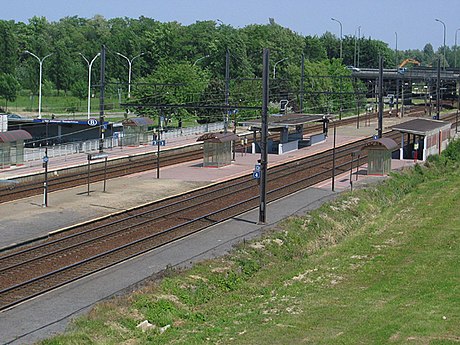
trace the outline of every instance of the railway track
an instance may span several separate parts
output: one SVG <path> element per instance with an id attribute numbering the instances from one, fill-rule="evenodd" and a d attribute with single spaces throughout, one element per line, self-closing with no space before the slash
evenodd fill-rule
<path id="1" fill-rule="evenodd" d="M 94 221 L 74 227 L 44 242 L 0 253 L 0 311 L 33 297 L 136 256 L 257 207 L 259 203 L 259 185 L 251 176 L 244 176 L 136 208 Z M 332 150 L 327 150 L 320 154 L 295 160 L 285 164 L 271 167 L 268 171 L 267 202 L 273 201 L 332 177 Z M 351 153 L 362 147 L 370 138 L 336 148 L 335 175 L 349 170 L 352 157 Z M 397 137 L 397 133 L 390 134 Z"/>
<path id="2" fill-rule="evenodd" d="M 157 158 L 156 153 L 148 153 L 122 159 L 111 161 L 110 160 L 106 170 L 103 163 L 91 163 L 90 183 L 94 183 L 105 179 L 109 179 L 128 175 L 139 172 L 157 169 Z M 37 178 L 29 182 L 23 182 L 9 186 L 7 185 L 0 185 L 0 203 L 19 199 L 43 193 L 44 174 L 40 174 Z M 83 185 L 88 184 L 88 174 L 81 168 L 77 171 L 62 171 L 57 174 L 48 174 L 48 192 L 52 192 Z M 201 145 L 197 144 L 186 149 L 171 150 L 162 152 L 160 165 L 163 167 L 177 164 L 202 158 L 202 152 Z M 311 125 L 305 128 L 304 135 L 309 135 L 322 131 L 322 124 L 317 125 Z M 337 122 L 338 127 L 357 123 L 357 118 L 345 118 Z M 361 116 L 360 121 L 361 123 L 371 119 L 369 117 Z M 417 109 L 411 114 L 419 114 L 423 113 L 423 109 Z M 385 112 L 384 116 L 389 116 L 389 112 Z M 371 117 L 376 118 L 375 113 Z"/>
<path id="3" fill-rule="evenodd" d="M 244 176 L 136 208 L 101 219 L 76 226 L 54 236 L 46 241 L 25 247 L 20 247 L 0 253 L 0 310 L 6 309 L 31 298 L 136 256 L 257 207 L 259 202 L 259 186 L 252 176 Z M 305 157 L 282 165 L 272 166 L 268 171 L 267 202 L 273 201 L 332 177 L 332 149 L 313 156 Z M 336 148 L 335 175 L 350 170 L 353 153 L 362 147 L 369 139 L 365 139 Z M 384 135 L 398 141 L 400 133 L 389 132 Z M 443 120 L 455 120 L 456 114 L 443 117 Z"/>

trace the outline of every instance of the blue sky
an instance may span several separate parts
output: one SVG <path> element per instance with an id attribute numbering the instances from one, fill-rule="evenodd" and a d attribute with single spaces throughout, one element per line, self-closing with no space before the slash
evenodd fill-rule
<path id="1" fill-rule="evenodd" d="M 90 18 L 99 13 L 106 18 L 123 17 L 137 18 L 143 16 L 155 19 L 163 22 L 176 21 L 186 25 L 201 20 L 220 20 L 235 27 L 243 27 L 250 24 L 268 24 L 268 18 L 274 18 L 277 23 L 303 35 L 321 35 L 328 30 L 339 37 L 340 31 L 339 23 L 332 21 L 331 16 L 342 22 L 343 35 L 357 35 L 357 28 L 361 25 L 361 35 L 381 40 L 394 49 L 396 44 L 396 31 L 398 38 L 398 49 L 423 49 L 426 43 L 431 43 L 435 49 L 443 45 L 443 25 L 434 18 L 442 20 L 446 26 L 446 45 L 454 46 L 456 30 L 460 28 L 460 0 L 314 0 L 144 0 L 2 0 L 0 19 L 26 22 L 34 16 L 44 16 L 50 21 L 57 21 L 66 16 L 75 16 Z M 457 42 L 460 46 L 460 29 L 457 35 Z"/>

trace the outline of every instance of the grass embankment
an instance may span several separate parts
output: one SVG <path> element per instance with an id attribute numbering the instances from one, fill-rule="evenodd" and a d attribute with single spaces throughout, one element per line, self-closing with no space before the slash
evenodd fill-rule
<path id="1" fill-rule="evenodd" d="M 435 158 L 425 167 L 418 166 L 409 172 L 397 175 L 380 186 L 347 194 L 307 215 L 286 220 L 276 231 L 255 242 L 243 244 L 228 256 L 200 264 L 185 272 L 173 272 L 156 286 L 147 286 L 127 298 L 117 298 L 100 304 L 87 316 L 76 321 L 69 333 L 42 344 L 342 344 L 458 344 L 460 340 L 460 213 L 460 175 L 459 171 L 460 143 L 455 141 L 442 157 Z M 135 327 L 144 319 L 157 326 L 144 332 Z M 172 326 L 160 334 L 160 326 Z"/>

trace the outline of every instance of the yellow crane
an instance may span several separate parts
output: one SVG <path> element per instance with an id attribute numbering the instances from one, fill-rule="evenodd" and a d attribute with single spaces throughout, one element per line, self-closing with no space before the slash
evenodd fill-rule
<path id="1" fill-rule="evenodd" d="M 399 66 L 399 68 L 403 68 L 406 64 L 411 63 L 415 65 L 420 66 L 421 63 L 418 61 L 414 59 L 409 58 L 404 60 L 403 60 Z"/>

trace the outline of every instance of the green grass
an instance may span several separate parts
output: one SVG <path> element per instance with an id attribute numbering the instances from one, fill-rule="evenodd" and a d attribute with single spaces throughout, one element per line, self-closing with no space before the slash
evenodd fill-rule
<path id="1" fill-rule="evenodd" d="M 42 342 L 42 344 L 458 344 L 460 340 L 460 213 L 459 142 L 447 149 L 445 156 L 431 160 L 427 165 L 395 176 L 385 184 L 368 190 L 349 193 L 307 215 L 288 219 L 275 231 L 254 242 L 240 245 L 231 255 L 199 264 L 184 272 L 169 272 L 160 283 L 147 286 L 131 295 L 100 304 L 88 315 L 77 320 L 67 334 Z M 171 328 L 160 334 L 157 328 L 143 333 L 135 326 L 145 319 L 159 327 L 171 324 Z"/>
<path id="2" fill-rule="evenodd" d="M 87 119 L 87 99 L 81 100 L 73 96 L 62 93 L 58 96 L 55 91 L 52 95 L 46 95 L 42 97 L 42 118 L 50 118 L 54 114 L 57 119 Z M 35 95 L 32 97 L 23 90 L 14 102 L 9 102 L 6 107 L 5 101 L 0 98 L 0 112 L 5 112 L 23 115 L 24 117 L 31 116 L 36 116 L 38 113 L 38 96 Z M 105 111 L 106 121 L 113 122 L 119 122 L 123 120 L 125 115 L 126 109 L 119 106 L 119 98 L 108 95 L 105 100 L 106 109 Z M 196 117 L 192 115 L 182 117 L 182 127 L 190 127 L 198 125 Z M 99 98 L 95 97 L 91 99 L 91 111 L 92 117 L 99 118 Z M 172 121 L 167 126 L 178 129 L 178 119 L 172 116 Z M 128 117 L 138 116 L 134 113 L 129 113 Z"/>
<path id="3" fill-rule="evenodd" d="M 70 116 L 85 116 L 87 113 L 87 99 L 81 100 L 72 96 L 62 94 L 59 96 L 55 95 L 49 96 L 42 96 L 42 114 L 47 115 L 56 114 Z M 13 113 L 38 113 L 38 96 L 31 96 L 19 95 L 15 101 L 8 103 L 8 112 Z M 107 106 L 106 108 L 108 112 L 119 112 L 123 113 L 125 109 L 119 107 L 117 98 L 108 97 L 105 102 Z M 99 110 L 99 98 L 96 97 L 91 99 L 91 113 L 98 114 Z M 1 107 L 5 109 L 5 104 L 1 102 Z"/>

